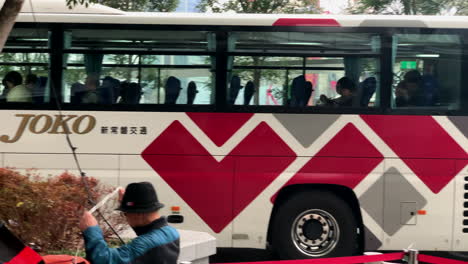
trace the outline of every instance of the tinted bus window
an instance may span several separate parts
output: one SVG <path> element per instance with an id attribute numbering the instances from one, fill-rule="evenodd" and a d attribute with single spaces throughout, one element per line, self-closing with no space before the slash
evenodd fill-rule
<path id="1" fill-rule="evenodd" d="M 214 102 L 214 55 L 215 41 L 214 34 L 207 32 L 171 32 L 136 30 L 128 31 L 112 30 L 108 31 L 96 30 L 74 30 L 67 33 L 71 43 L 67 50 L 65 70 L 64 101 L 76 104 L 82 103 L 89 104 L 189 104 L 208 105 Z M 180 55 L 185 52 L 195 52 L 201 55 Z M 112 54 L 112 51 L 125 51 L 125 53 Z M 171 51 L 178 54 L 171 55 Z"/>
<path id="2" fill-rule="evenodd" d="M 91 49 L 114 50 L 133 50 L 150 51 L 154 50 L 165 51 L 214 51 L 215 47 L 215 36 L 212 32 L 198 31 L 162 31 L 140 30 L 101 30 L 79 29 L 75 29 L 67 32 L 70 43 L 69 48 L 86 50 Z"/>
<path id="3" fill-rule="evenodd" d="M 462 40 L 458 35 L 442 34 L 399 34 L 394 36 L 394 55 L 393 62 L 394 80 L 393 87 L 394 85 L 393 107 L 400 108 L 405 108 L 458 109 L 460 104 L 460 92 L 462 57 Z"/>
<path id="4" fill-rule="evenodd" d="M 49 48 L 48 41 L 49 36 L 49 32 L 47 29 L 39 28 L 14 28 L 11 32 L 9 36 L 6 44 L 4 48 L 7 49 L 27 49 L 46 50 Z"/>
<path id="5" fill-rule="evenodd" d="M 292 32 L 235 32 L 230 35 L 229 41 L 228 90 L 228 103 L 236 105 L 262 105 L 296 107 L 308 107 L 312 106 L 331 107 L 370 107 L 378 105 L 380 61 L 380 39 L 378 35 L 362 33 L 314 33 Z"/>
<path id="6" fill-rule="evenodd" d="M 49 77 L 50 52 L 48 43 L 49 33 L 46 29 L 32 29 L 14 28 L 10 34 L 3 51 L 0 55 L 0 75 L 2 79 L 2 85 L 0 89 L 0 101 L 10 103 L 20 102 L 25 103 L 43 103 L 49 101 L 48 81 Z"/>

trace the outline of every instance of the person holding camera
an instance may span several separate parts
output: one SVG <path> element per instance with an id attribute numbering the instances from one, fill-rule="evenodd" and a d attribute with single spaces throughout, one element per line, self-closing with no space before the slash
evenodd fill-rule
<path id="1" fill-rule="evenodd" d="M 142 182 L 138 183 L 132 183 L 127 186 L 125 192 L 120 192 L 121 204 L 117 210 L 122 211 L 125 216 L 128 223 L 133 229 L 137 235 L 131 242 L 118 248 L 110 248 L 104 239 L 102 231 L 93 215 L 85 211 L 80 221 L 80 228 L 83 233 L 87 258 L 92 264 L 115 264 L 119 263 L 146 264 L 176 264 L 179 255 L 180 247 L 180 235 L 176 229 L 168 225 L 166 218 L 160 216 L 159 211 L 164 205 L 159 202 L 154 188 L 150 182 Z"/>

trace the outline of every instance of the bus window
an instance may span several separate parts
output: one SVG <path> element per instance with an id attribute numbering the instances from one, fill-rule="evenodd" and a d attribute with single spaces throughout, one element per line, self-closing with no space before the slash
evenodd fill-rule
<path id="1" fill-rule="evenodd" d="M 68 33 L 71 38 L 71 45 L 67 49 L 64 92 L 64 102 L 77 103 L 118 104 L 181 104 L 208 105 L 214 103 L 214 66 L 215 60 L 213 50 L 215 46 L 213 34 L 208 32 L 165 32 L 138 30 L 129 31 L 111 30 L 105 32 L 101 30 L 74 30 Z M 201 55 L 180 55 L 181 52 L 195 52 Z M 171 51 L 178 54 L 171 55 Z M 81 50 L 93 50 L 88 52 Z"/>
<path id="2" fill-rule="evenodd" d="M 141 78 L 144 88 L 144 98 L 143 103 L 156 104 L 183 104 L 208 105 L 214 103 L 214 88 L 215 78 L 213 66 L 214 64 L 214 58 L 210 56 L 183 56 L 175 55 L 163 56 L 145 55 L 141 57 L 143 66 Z M 173 84 L 176 84 L 178 91 L 178 95 L 170 92 Z"/>
<path id="3" fill-rule="evenodd" d="M 64 102 L 77 104 L 80 103 L 91 103 L 112 104 L 117 102 L 120 92 L 121 78 L 130 82 L 136 82 L 138 75 L 138 69 L 137 65 L 138 55 L 112 54 L 65 54 L 66 64 L 66 69 L 64 72 L 64 81 L 63 98 Z"/>
<path id="4" fill-rule="evenodd" d="M 47 29 L 39 28 L 14 28 L 11 32 L 5 45 L 3 50 L 22 49 L 34 49 L 37 51 L 46 52 L 49 48 L 48 42 L 49 32 Z"/>
<path id="5" fill-rule="evenodd" d="M 50 58 L 48 46 L 48 31 L 44 29 L 32 29 L 14 28 L 10 34 L 3 51 L 0 55 L 0 76 L 2 83 L 0 90 L 0 102 L 5 102 L 12 103 L 16 102 L 29 103 L 43 103 L 49 101 L 49 92 L 47 88 L 49 76 L 49 60 Z"/>
<path id="6" fill-rule="evenodd" d="M 215 47 L 215 36 L 212 32 L 200 31 L 163 31 L 141 30 L 103 30 L 81 29 L 74 29 L 67 32 L 67 37 L 71 43 L 68 48 L 75 50 L 96 50 L 111 51 L 120 50 L 127 51 L 131 50 L 146 51 L 188 51 L 193 52 L 214 51 Z"/>
<path id="7" fill-rule="evenodd" d="M 369 107 L 378 106 L 377 95 L 379 91 L 380 39 L 378 35 L 363 33 L 315 33 L 293 32 L 232 32 L 229 37 L 228 51 L 230 56 L 228 62 L 228 103 L 234 105 L 264 105 L 290 107 L 309 107 L 313 106 L 332 107 Z M 339 88 L 346 83 L 350 85 L 341 89 Z"/>
<path id="8" fill-rule="evenodd" d="M 459 98 L 460 93 L 462 52 L 462 43 L 461 39 L 458 35 L 442 34 L 398 34 L 393 36 L 394 55 L 393 62 L 394 80 L 393 85 L 394 91 L 392 103 L 394 108 L 403 108 L 458 109 L 460 104 Z"/>
<path id="9" fill-rule="evenodd" d="M 236 97 L 233 93 L 235 88 L 232 89 L 230 97 L 234 99 L 232 103 L 238 105 L 265 105 L 280 106 L 284 104 L 283 100 L 284 94 L 287 91 L 284 86 L 286 81 L 289 77 L 288 74 L 289 72 L 302 67 L 302 58 L 298 57 L 270 57 L 248 56 L 236 56 L 234 59 L 234 67 L 232 71 L 234 81 L 239 77 L 241 81 L 241 86 Z M 290 68 L 290 70 L 282 69 L 284 68 Z M 232 88 L 236 83 L 232 83 Z"/>

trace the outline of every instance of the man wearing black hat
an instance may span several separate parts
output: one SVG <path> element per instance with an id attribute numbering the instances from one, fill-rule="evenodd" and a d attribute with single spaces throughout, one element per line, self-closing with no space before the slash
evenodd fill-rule
<path id="1" fill-rule="evenodd" d="M 164 205 L 159 202 L 155 191 L 151 183 L 145 182 L 139 183 L 132 183 L 128 185 L 122 198 L 120 207 L 117 209 L 124 213 L 129 224 L 138 236 L 131 242 L 119 248 L 109 248 L 103 237 L 102 232 L 96 220 L 87 210 L 83 215 L 80 222 L 80 227 L 83 232 L 85 243 L 87 258 L 93 264 L 135 263 L 142 264 L 176 264 L 179 253 L 179 235 L 176 229 L 168 225 L 166 219 L 160 216 L 158 212 Z"/>

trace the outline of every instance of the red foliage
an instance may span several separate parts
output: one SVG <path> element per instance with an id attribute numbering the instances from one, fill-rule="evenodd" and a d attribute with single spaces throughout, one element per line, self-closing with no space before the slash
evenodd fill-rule
<path id="1" fill-rule="evenodd" d="M 54 250 L 74 250 L 82 239 L 78 224 L 83 210 L 83 206 L 88 204 L 88 195 L 81 177 L 75 176 L 66 172 L 58 176 L 53 176 L 45 178 L 30 172 L 24 175 L 13 170 L 0 168 L 0 219 L 4 220 L 10 229 L 26 243 L 34 243 L 45 251 Z M 87 181 L 92 199 L 96 200 L 109 193 L 111 189 L 101 184 L 95 178 L 87 177 Z M 118 231 L 122 229 L 123 219 L 115 215 L 108 219 Z M 104 227 L 104 235 L 111 236 L 110 232 Z"/>

